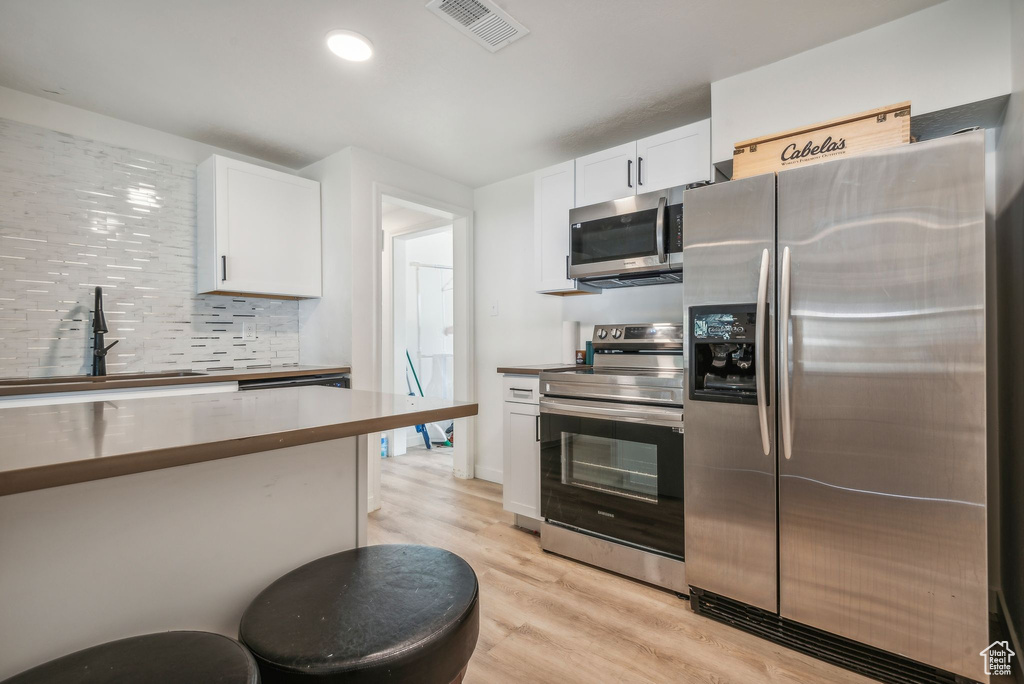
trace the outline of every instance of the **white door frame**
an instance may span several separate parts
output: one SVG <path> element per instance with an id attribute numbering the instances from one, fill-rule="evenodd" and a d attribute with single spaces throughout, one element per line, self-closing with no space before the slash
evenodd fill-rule
<path id="1" fill-rule="evenodd" d="M 389 256 L 391 251 L 390 241 L 397 235 L 451 223 L 453 235 L 454 293 L 454 353 L 453 378 L 454 398 L 459 401 L 475 401 L 473 266 L 473 213 L 471 208 L 454 205 L 381 183 L 373 182 L 373 216 L 376 253 L 382 257 L 372 264 L 375 281 L 381 285 L 373 288 L 377 295 L 375 306 L 377 320 L 372 329 L 374 357 L 373 376 L 383 391 L 390 392 L 394 381 L 394 370 L 392 362 L 394 334 L 391 307 L 385 312 L 384 302 L 393 302 Z M 464 418 L 455 420 L 453 471 L 456 477 L 470 479 L 474 477 L 475 418 Z M 438 222 L 429 222 L 384 235 L 381 207 L 384 196 L 392 203 L 413 205 L 417 209 L 438 216 Z M 380 508 L 380 448 L 369 449 L 369 510 Z M 379 445 L 380 439 L 371 437 L 370 445 Z"/>

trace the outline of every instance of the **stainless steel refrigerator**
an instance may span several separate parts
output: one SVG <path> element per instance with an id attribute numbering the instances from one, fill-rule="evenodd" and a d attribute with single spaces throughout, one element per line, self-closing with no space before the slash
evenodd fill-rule
<path id="1" fill-rule="evenodd" d="M 684 295 L 686 303 L 688 388 L 684 445 L 686 570 L 695 609 L 771 638 L 875 676 L 875 666 L 909 672 L 920 663 L 925 680 L 933 668 L 981 680 L 988 637 L 986 457 L 985 134 L 981 131 L 690 190 L 684 196 Z M 906 657 L 886 664 L 884 651 Z"/>

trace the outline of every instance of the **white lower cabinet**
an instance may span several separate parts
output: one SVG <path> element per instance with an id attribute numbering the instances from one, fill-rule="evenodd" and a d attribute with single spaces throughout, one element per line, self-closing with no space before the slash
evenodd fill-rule
<path id="1" fill-rule="evenodd" d="M 539 377 L 534 376 L 505 375 L 504 380 L 506 399 L 504 403 L 503 506 L 505 510 L 536 520 L 540 520 L 540 473 Z"/>

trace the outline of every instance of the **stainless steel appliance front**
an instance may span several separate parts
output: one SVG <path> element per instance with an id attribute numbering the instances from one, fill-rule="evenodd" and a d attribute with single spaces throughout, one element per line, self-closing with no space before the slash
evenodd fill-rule
<path id="1" fill-rule="evenodd" d="M 686 305 L 717 305 L 721 317 L 702 320 L 702 358 L 692 358 L 697 340 L 689 339 L 687 364 L 705 364 L 709 381 L 701 397 L 688 396 L 685 475 L 687 574 L 690 585 L 773 612 L 792 623 L 809 626 L 972 679 L 986 680 L 979 652 L 988 645 L 987 500 L 986 496 L 985 209 L 984 132 L 974 132 L 825 163 L 688 191 L 686 195 Z M 740 372 L 732 383 L 724 370 L 748 361 L 737 354 L 749 340 L 723 342 L 761 302 L 763 250 L 769 250 L 767 301 L 761 320 L 770 325 L 765 402 L 751 403 Z"/>
<path id="2" fill-rule="evenodd" d="M 984 131 L 780 173 L 778 234 L 780 254 L 781 453 L 779 461 L 780 603 L 783 616 L 979 680 L 983 679 L 981 650 L 989 644 L 986 503 L 985 197 Z"/>
<path id="3" fill-rule="evenodd" d="M 777 610 L 775 414 L 773 383 L 768 383 L 759 396 L 765 412 L 762 423 L 759 404 L 693 400 L 687 402 L 687 430 L 685 434 L 685 492 L 687 571 L 690 584 L 773 612 Z M 770 326 L 774 316 L 774 287 L 766 285 L 774 282 L 775 216 L 775 176 L 765 175 L 688 191 L 685 198 L 687 210 L 684 243 L 687 265 L 685 292 L 688 338 L 691 332 L 690 307 L 722 305 L 725 313 L 741 303 L 757 307 L 760 293 L 766 313 L 759 323 Z M 764 359 L 769 378 L 775 378 L 773 345 L 769 339 Z M 687 368 L 695 363 L 687 339 Z M 762 266 L 767 249 L 768 263 Z"/>
<path id="4" fill-rule="evenodd" d="M 580 279 L 599 287 L 626 286 L 634 282 L 633 277 L 647 275 L 640 283 L 648 285 L 658 281 L 681 282 L 679 272 L 682 262 L 682 198 L 684 187 L 678 187 L 638 195 L 570 210 L 570 244 L 569 277 Z"/>
<path id="5" fill-rule="evenodd" d="M 686 590 L 684 567 L 683 452 L 683 408 L 685 377 L 682 367 L 682 324 L 634 324 L 596 327 L 594 369 L 582 371 L 542 373 L 540 411 L 542 515 L 546 521 L 541 531 L 543 548 L 681 592 Z"/>

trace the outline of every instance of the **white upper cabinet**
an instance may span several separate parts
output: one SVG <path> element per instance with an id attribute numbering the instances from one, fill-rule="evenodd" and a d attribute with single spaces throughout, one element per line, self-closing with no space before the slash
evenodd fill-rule
<path id="1" fill-rule="evenodd" d="M 583 206 L 677 186 L 712 179 L 712 169 L 710 153 L 710 120 L 708 119 L 576 159 L 576 206 Z"/>
<path id="2" fill-rule="evenodd" d="M 569 210 L 574 207 L 575 189 L 575 163 L 571 160 L 534 173 L 534 204 L 535 289 L 540 293 L 563 295 L 595 290 L 579 286 L 576 280 L 568 278 L 569 238 Z"/>
<path id="3" fill-rule="evenodd" d="M 320 183 L 307 179 L 216 155 L 201 163 L 197 171 L 197 272 L 199 293 L 250 294 L 269 296 L 305 298 L 321 297 L 321 232 Z"/>
<path id="4" fill-rule="evenodd" d="M 574 281 L 568 278 L 569 220 L 569 211 L 574 205 L 574 161 L 569 161 L 534 173 L 534 200 L 535 204 L 534 231 L 536 289 L 540 292 L 570 290 L 574 287 Z"/>
<path id="5" fill-rule="evenodd" d="M 575 168 L 576 206 L 583 206 L 625 197 L 636 194 L 636 142 L 631 142 L 626 144 L 601 151 L 575 160 Z"/>
<path id="6" fill-rule="evenodd" d="M 678 186 L 700 181 L 711 180 L 710 118 L 636 141 L 637 194 Z"/>

